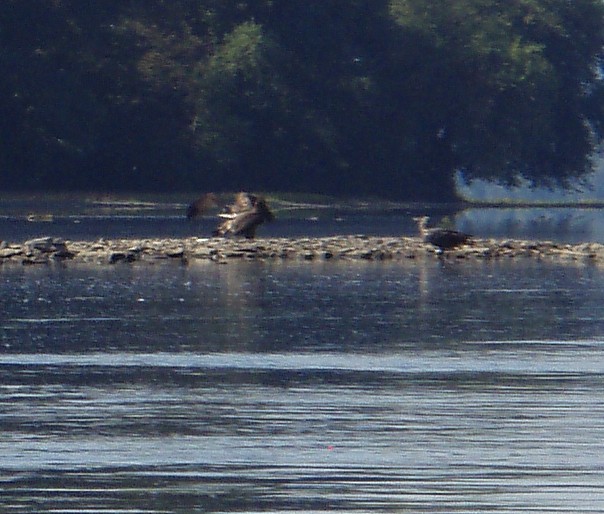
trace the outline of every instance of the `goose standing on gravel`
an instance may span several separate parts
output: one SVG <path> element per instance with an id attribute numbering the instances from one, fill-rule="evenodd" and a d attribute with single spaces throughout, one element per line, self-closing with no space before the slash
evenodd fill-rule
<path id="1" fill-rule="evenodd" d="M 420 236 L 424 242 L 436 246 L 441 252 L 447 250 L 460 246 L 467 243 L 471 240 L 472 236 L 468 234 L 459 231 L 440 228 L 427 228 L 427 224 L 429 220 L 428 216 L 413 218 L 417 223 Z"/>

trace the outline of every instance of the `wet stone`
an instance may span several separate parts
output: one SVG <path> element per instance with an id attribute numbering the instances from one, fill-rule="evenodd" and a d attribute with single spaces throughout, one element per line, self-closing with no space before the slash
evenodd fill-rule
<path id="1" fill-rule="evenodd" d="M 177 248 L 173 249 L 169 249 L 165 251 L 165 255 L 170 258 L 182 258 L 184 255 L 184 248 Z"/>
<path id="2" fill-rule="evenodd" d="M 0 249 L 0 259 L 9 259 L 13 257 L 19 256 L 23 254 L 23 252 L 21 248 L 16 248 L 8 247 L 10 248 L 6 248 Z"/>

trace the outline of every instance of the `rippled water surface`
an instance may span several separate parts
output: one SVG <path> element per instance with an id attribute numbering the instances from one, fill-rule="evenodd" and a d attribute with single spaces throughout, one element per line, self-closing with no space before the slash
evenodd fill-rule
<path id="1" fill-rule="evenodd" d="M 0 512 L 333 512 L 446 512 L 465 513 L 604 512 L 604 269 L 530 262 L 472 263 L 427 260 L 404 263 L 248 263 L 139 266 L 42 268 L 0 267 Z"/>

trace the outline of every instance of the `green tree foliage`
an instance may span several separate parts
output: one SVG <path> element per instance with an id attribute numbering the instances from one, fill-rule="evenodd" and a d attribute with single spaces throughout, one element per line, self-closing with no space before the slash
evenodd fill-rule
<path id="1" fill-rule="evenodd" d="M 434 56 L 429 57 L 430 65 L 439 64 L 441 91 L 427 83 L 421 87 L 438 105 L 436 112 L 455 166 L 469 178 L 485 178 L 513 184 L 520 175 L 537 185 L 567 185 L 570 179 L 580 176 L 590 169 L 590 152 L 601 139 L 601 113 L 597 105 L 600 101 L 602 86 L 600 63 L 603 41 L 602 2 L 584 2 L 516 0 L 504 3 L 494 0 L 467 0 L 451 3 L 410 0 L 394 0 L 391 10 L 398 23 L 426 40 Z M 422 69 L 418 78 L 421 82 L 430 75 Z"/>
<path id="2" fill-rule="evenodd" d="M 512 185 L 520 176 L 537 185 L 566 185 L 590 172 L 590 159 L 602 139 L 604 96 L 601 62 L 604 39 L 604 7 L 600 0 L 461 0 L 449 3 L 442 0 L 143 0 L 88 2 L 77 0 L 5 0 L 0 5 L 0 63 L 5 72 L 0 80 L 0 188 L 142 189 L 258 189 L 387 195 L 403 199 L 449 200 L 455 198 L 454 175 L 460 170 L 467 179 L 484 178 Z"/>

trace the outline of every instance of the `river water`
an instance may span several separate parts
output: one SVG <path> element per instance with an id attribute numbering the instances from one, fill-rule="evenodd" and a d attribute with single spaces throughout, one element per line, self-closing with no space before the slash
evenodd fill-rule
<path id="1" fill-rule="evenodd" d="M 332 207 L 316 204 L 280 204 L 275 208 L 276 220 L 261 227 L 258 231 L 260 237 L 314 237 L 359 234 L 378 236 L 416 235 L 417 229 L 412 217 L 430 214 L 434 225 L 452 226 L 480 238 L 505 238 L 550 240 L 571 243 L 590 241 L 604 243 L 604 208 L 470 208 L 456 213 L 450 206 L 393 205 L 389 207 L 367 204 L 349 204 Z M 187 199 L 181 195 L 171 198 L 152 196 L 145 201 L 93 198 L 74 196 L 42 196 L 38 198 L 7 196 L 0 198 L 0 240 L 17 241 L 44 236 L 52 236 L 75 240 L 93 240 L 101 238 L 143 238 L 209 236 L 216 225 L 216 217 L 209 216 L 189 222 L 184 219 Z M 32 216 L 37 222 L 27 221 Z"/>
<path id="2" fill-rule="evenodd" d="M 55 268 L 7 267 L 0 269 L 0 431 L 0 510 L 4 512 L 324 512 L 604 512 L 604 270 L 596 267 L 522 262 L 480 263 L 427 261 L 404 263 L 214 263 Z"/>
<path id="3" fill-rule="evenodd" d="M 116 512 L 139 513 L 243 512 L 604 513 L 604 270 L 596 265 L 560 264 L 523 260 L 479 263 L 450 260 L 421 259 L 408 262 L 258 262 L 96 266 L 0 266 L 0 512 Z M 89 238 L 173 232 L 176 220 L 161 218 L 58 218 L 49 223 L 29 223 L 8 215 L 0 220 L 3 233 Z M 331 221 L 291 220 L 266 230 L 331 231 L 354 224 L 340 217 Z M 521 231 L 526 227 L 525 217 L 514 215 L 515 224 L 484 224 L 484 218 L 463 214 L 457 222 L 478 230 Z M 362 231 L 393 230 L 397 221 L 388 216 L 365 219 Z M 575 217 L 571 224 L 552 223 L 552 236 L 566 241 L 577 237 Z M 177 225 L 183 234 L 206 227 L 202 225 Z M 587 220 L 582 227 L 596 235 L 600 224 Z"/>

